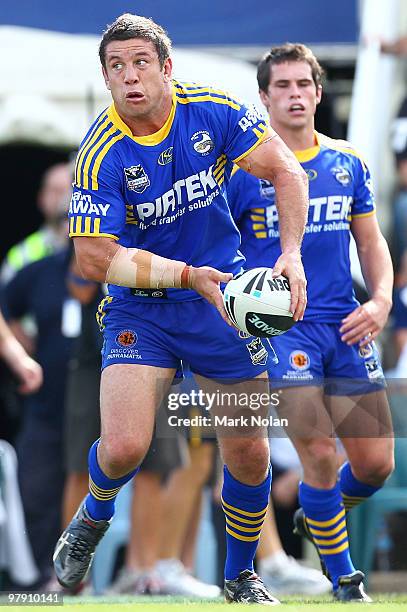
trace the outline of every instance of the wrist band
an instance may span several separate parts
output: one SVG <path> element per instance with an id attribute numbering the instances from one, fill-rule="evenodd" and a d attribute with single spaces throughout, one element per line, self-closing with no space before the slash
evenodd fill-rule
<path id="1" fill-rule="evenodd" d="M 186 265 L 182 271 L 181 276 L 181 288 L 188 289 L 192 288 L 191 287 L 190 282 L 190 273 L 192 268 L 190 265 Z"/>

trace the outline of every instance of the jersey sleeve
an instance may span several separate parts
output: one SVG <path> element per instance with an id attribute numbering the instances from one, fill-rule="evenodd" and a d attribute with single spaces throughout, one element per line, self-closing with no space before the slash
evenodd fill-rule
<path id="1" fill-rule="evenodd" d="M 120 174 L 118 156 L 110 149 L 105 156 L 99 160 L 99 165 L 95 167 L 96 163 L 87 164 L 84 156 L 81 160 L 81 148 L 76 163 L 75 179 L 69 211 L 69 237 L 79 236 L 108 237 L 117 240 L 119 239 L 125 226 L 126 216 L 126 207 L 123 192 L 123 183 Z"/>
<path id="2" fill-rule="evenodd" d="M 230 99 L 230 104 L 224 106 L 227 110 L 226 125 L 227 130 L 225 144 L 225 153 L 227 157 L 236 163 L 242 159 L 258 146 L 264 138 L 267 131 L 271 129 L 265 118 L 255 105 L 247 105 Z"/>
<path id="3" fill-rule="evenodd" d="M 244 213 L 260 206 L 264 206 L 264 202 L 261 201 L 259 179 L 249 174 L 236 166 L 233 169 L 231 178 L 227 190 L 227 197 L 232 216 L 237 226 Z"/>
<path id="4" fill-rule="evenodd" d="M 374 214 L 376 209 L 371 176 L 368 168 L 361 158 L 355 156 L 355 195 L 351 214 L 352 218 L 370 216 Z"/>

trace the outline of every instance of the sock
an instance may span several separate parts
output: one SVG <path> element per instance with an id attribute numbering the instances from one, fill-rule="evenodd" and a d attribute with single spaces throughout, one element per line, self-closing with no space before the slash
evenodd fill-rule
<path id="1" fill-rule="evenodd" d="M 119 492 L 121 487 L 133 478 L 140 468 L 137 468 L 126 475 L 118 479 L 110 479 L 104 474 L 99 465 L 97 458 L 97 448 L 99 444 L 99 438 L 91 447 L 88 455 L 89 477 L 89 493 L 85 501 L 86 509 L 90 517 L 94 520 L 109 520 L 114 514 L 116 497 Z"/>
<path id="2" fill-rule="evenodd" d="M 227 550 L 225 568 L 225 580 L 236 579 L 242 571 L 248 569 L 253 571 L 253 561 L 259 541 L 261 530 L 267 510 L 271 486 L 271 466 L 264 482 L 257 486 L 246 485 L 236 480 L 231 474 L 226 466 L 224 466 L 224 479 L 222 493 L 222 506 L 225 514 L 226 524 L 226 540 Z"/>
<path id="3" fill-rule="evenodd" d="M 349 574 L 355 571 L 350 556 L 345 511 L 342 500 L 340 488 L 338 482 L 333 489 L 318 489 L 300 481 L 299 490 L 299 500 L 305 514 L 307 523 L 319 552 L 326 565 L 333 583 L 334 591 L 338 586 L 338 577 Z"/>
<path id="4" fill-rule="evenodd" d="M 382 487 L 376 487 L 363 483 L 355 478 L 352 472 L 349 462 L 346 462 L 341 468 L 339 472 L 339 478 L 340 488 L 345 509 L 347 511 L 358 505 L 378 491 Z"/>

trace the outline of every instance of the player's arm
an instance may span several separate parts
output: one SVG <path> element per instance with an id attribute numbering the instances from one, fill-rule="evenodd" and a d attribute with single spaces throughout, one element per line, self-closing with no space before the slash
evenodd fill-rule
<path id="1" fill-rule="evenodd" d="M 292 152 L 275 132 L 270 129 L 261 143 L 245 157 L 237 162 L 240 167 L 259 178 L 269 179 L 273 184 L 276 191 L 276 203 L 278 211 L 281 248 L 282 254 L 274 266 L 274 275 L 284 274 L 289 280 L 292 294 L 291 307 L 295 320 L 302 319 L 306 304 L 306 281 L 301 259 L 300 250 L 308 212 L 308 178 Z"/>
<path id="2" fill-rule="evenodd" d="M 223 305 L 222 295 L 218 284 L 228 282 L 233 276 L 229 273 L 224 273 L 209 267 L 196 268 L 188 265 L 184 262 L 168 259 L 144 250 L 135 248 L 127 248 L 120 245 L 113 239 L 106 237 L 89 237 L 82 236 L 74 238 L 76 258 L 83 277 L 88 280 L 134 288 L 184 288 L 193 289 L 210 302 L 215 305 L 226 322 L 230 323 Z"/>
<path id="3" fill-rule="evenodd" d="M 41 366 L 29 356 L 23 347 L 13 334 L 0 311 L 0 355 L 20 380 L 20 384 L 19 391 L 26 394 L 36 392 L 41 385 L 43 378 Z"/>
<path id="4" fill-rule="evenodd" d="M 392 305 L 393 273 L 392 261 L 387 243 L 380 230 L 376 215 L 352 218 L 351 228 L 356 244 L 363 275 L 370 297 L 366 303 L 358 307 L 343 320 L 340 330 L 342 334 L 342 340 L 350 345 L 360 342 L 361 347 L 376 338 L 385 325 Z"/>

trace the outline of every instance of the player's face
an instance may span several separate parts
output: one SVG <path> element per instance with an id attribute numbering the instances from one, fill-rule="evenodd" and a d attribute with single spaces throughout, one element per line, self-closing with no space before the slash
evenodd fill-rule
<path id="1" fill-rule="evenodd" d="M 321 99 L 322 91 L 321 87 L 316 87 L 312 77 L 311 65 L 304 61 L 293 61 L 275 65 L 270 68 L 271 76 L 267 93 L 261 92 L 260 96 L 270 115 L 272 125 L 278 130 L 279 125 L 286 129 L 302 129 L 306 127 L 313 128 L 316 108 Z"/>
<path id="2" fill-rule="evenodd" d="M 121 41 L 112 41 L 107 45 L 105 54 L 106 68 L 103 68 L 103 73 L 107 87 L 111 92 L 117 111 L 124 118 L 134 119 L 153 115 L 160 111 L 164 99 L 170 90 L 172 66 L 172 61 L 168 58 L 161 69 L 156 50 L 152 42 L 138 38 Z"/>

